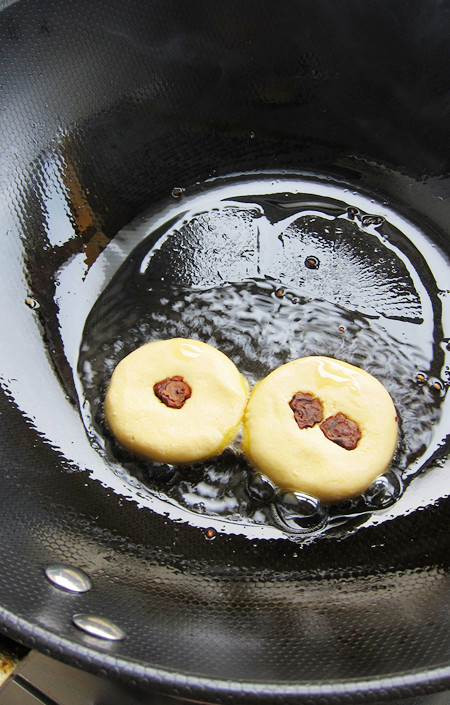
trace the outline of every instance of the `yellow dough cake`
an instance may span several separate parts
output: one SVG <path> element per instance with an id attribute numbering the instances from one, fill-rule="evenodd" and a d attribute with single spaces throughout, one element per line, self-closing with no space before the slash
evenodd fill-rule
<path id="1" fill-rule="evenodd" d="M 295 360 L 276 369 L 254 387 L 249 399 L 244 417 L 243 450 L 254 467 L 267 476 L 279 487 L 306 493 L 329 503 L 340 501 L 360 494 L 381 474 L 389 468 L 397 446 L 398 432 L 397 414 L 392 399 L 381 383 L 370 374 L 350 364 L 326 357 L 312 356 Z"/>
<path id="2" fill-rule="evenodd" d="M 216 348 L 197 340 L 175 338 L 145 344 L 124 358 L 114 370 L 105 399 L 105 414 L 108 425 L 121 445 L 138 455 L 155 461 L 177 464 L 191 463 L 217 455 L 234 440 L 240 426 L 248 395 L 248 384 L 231 360 Z"/>

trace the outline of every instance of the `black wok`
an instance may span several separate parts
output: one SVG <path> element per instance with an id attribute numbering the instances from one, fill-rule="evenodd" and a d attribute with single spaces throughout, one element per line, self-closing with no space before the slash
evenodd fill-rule
<path id="1" fill-rule="evenodd" d="M 449 551 L 448 447 L 444 443 L 404 494 L 406 508 L 378 514 L 381 520 L 307 540 L 281 532 L 263 540 L 243 530 L 224 531 L 216 520 L 178 521 L 139 502 L 139 483 L 130 479 L 129 492 L 116 488 L 121 479 L 96 476 L 94 455 L 80 417 L 71 354 L 60 332 L 77 319 L 77 307 L 63 311 L 58 289 L 63 268 L 82 252 L 84 264 L 71 288 L 75 291 L 92 263 L 115 234 L 140 213 L 170 199 L 173 187 L 191 187 L 210 178 L 245 172 L 320 174 L 395 205 L 397 211 L 422 228 L 443 254 L 450 251 L 450 43 L 450 3 L 443 1 L 378 3 L 328 0 L 272 3 L 78 0 L 2 1 L 0 18 L 2 155 L 1 162 L 1 354 L 0 631 L 59 660 L 159 691 L 208 701 L 369 702 L 450 688 Z M 43 571 L 58 562 L 77 567 L 89 574 L 94 588 L 85 594 L 66 593 L 50 584 Z M 76 613 L 89 613 L 112 620 L 126 635 L 121 641 L 99 640 L 73 626 Z M 204 538 L 209 522 L 216 528 L 213 542 Z M 80 310 L 90 309 L 80 295 Z"/>

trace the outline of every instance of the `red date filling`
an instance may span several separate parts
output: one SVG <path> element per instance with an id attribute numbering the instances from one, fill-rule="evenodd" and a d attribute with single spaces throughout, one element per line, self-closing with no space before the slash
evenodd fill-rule
<path id="1" fill-rule="evenodd" d="M 361 432 L 358 424 L 350 419 L 344 414 L 340 412 L 333 416 L 328 417 L 319 427 L 327 438 L 347 450 L 352 450 L 356 448 L 357 444 L 361 437 Z"/>
<path id="2" fill-rule="evenodd" d="M 323 421 L 323 406 L 320 400 L 309 393 L 300 391 L 295 393 L 289 403 L 290 407 L 294 413 L 294 418 L 300 429 L 311 428 L 320 422 L 320 428 L 326 438 L 347 450 L 352 450 L 356 448 L 357 444 L 361 437 L 361 432 L 358 424 L 350 419 L 343 412 L 338 412 L 335 416 L 331 416 Z"/>
<path id="3" fill-rule="evenodd" d="M 182 408 L 187 399 L 191 398 L 192 391 L 189 385 L 185 382 L 181 376 L 173 376 L 175 377 L 168 378 L 156 383 L 153 387 L 154 394 L 168 407 L 178 409 Z"/>
<path id="4" fill-rule="evenodd" d="M 293 410 L 295 419 L 300 429 L 312 427 L 317 423 L 321 422 L 323 418 L 323 408 L 322 404 L 318 398 L 309 393 L 301 392 L 296 392 L 289 403 L 290 408 Z"/>

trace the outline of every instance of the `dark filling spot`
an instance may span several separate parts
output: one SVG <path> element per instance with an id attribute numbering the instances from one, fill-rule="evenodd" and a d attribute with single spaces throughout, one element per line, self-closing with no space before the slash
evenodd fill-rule
<path id="1" fill-rule="evenodd" d="M 312 394 L 303 392 L 296 392 L 293 396 L 289 404 L 294 413 L 294 417 L 300 429 L 312 427 L 317 423 L 321 422 L 323 418 L 323 406 L 319 399 L 313 396 Z"/>
<path id="2" fill-rule="evenodd" d="M 184 405 L 185 401 L 191 397 L 192 390 L 186 382 L 185 383 L 182 376 L 175 376 L 173 377 L 164 379 L 153 386 L 153 390 L 156 396 L 167 406 L 171 408 L 179 409 Z"/>
<path id="3" fill-rule="evenodd" d="M 321 424 L 320 428 L 326 437 L 330 440 L 339 445 L 347 450 L 352 450 L 356 448 L 358 442 L 361 437 L 361 432 L 358 425 L 344 414 L 340 412 L 334 416 L 330 416 Z"/>

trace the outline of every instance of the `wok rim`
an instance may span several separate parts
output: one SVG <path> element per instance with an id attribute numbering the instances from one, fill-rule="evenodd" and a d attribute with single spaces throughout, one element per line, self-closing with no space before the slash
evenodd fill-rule
<path id="1" fill-rule="evenodd" d="M 0 608 L 0 634 L 17 641 L 27 648 L 34 649 L 54 659 L 105 678 L 128 683 L 131 687 L 139 690 L 154 689 L 162 694 L 178 698 L 214 698 L 210 701 L 201 700 L 204 705 L 224 702 L 232 696 L 238 696 L 248 702 L 282 702 L 297 703 L 299 698 L 307 698 L 308 703 L 337 705 L 350 702 L 355 703 L 379 703 L 380 694 L 387 698 L 386 702 L 399 698 L 436 693 L 450 688 L 450 665 L 434 668 L 424 671 L 405 672 L 392 676 L 384 676 L 350 680 L 335 680 L 325 684 L 276 682 L 263 683 L 258 681 L 228 680 L 185 674 L 172 670 L 154 667 L 106 653 L 64 637 L 15 615 L 8 610 Z"/>

